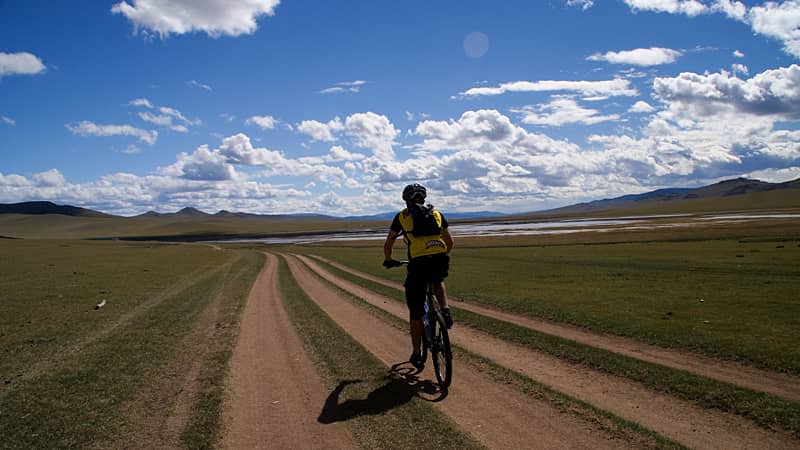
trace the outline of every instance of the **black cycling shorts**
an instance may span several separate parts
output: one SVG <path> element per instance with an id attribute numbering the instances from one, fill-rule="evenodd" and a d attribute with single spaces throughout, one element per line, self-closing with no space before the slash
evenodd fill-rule
<path id="1" fill-rule="evenodd" d="M 420 320 L 424 313 L 424 305 L 428 282 L 441 282 L 448 276 L 449 266 L 449 255 L 444 253 L 434 255 L 424 256 L 412 259 L 409 263 L 405 283 L 405 294 L 410 316 L 410 320 Z"/>

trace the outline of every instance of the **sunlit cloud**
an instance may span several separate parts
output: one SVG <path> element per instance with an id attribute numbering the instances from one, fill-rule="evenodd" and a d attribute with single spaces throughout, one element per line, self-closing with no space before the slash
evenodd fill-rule
<path id="1" fill-rule="evenodd" d="M 188 83 L 190 86 L 198 88 L 209 91 L 213 91 L 213 90 L 210 85 L 204 84 L 199 82 L 195 80 L 190 80 Z"/>
<path id="2" fill-rule="evenodd" d="M 570 98 L 557 97 L 552 99 L 549 103 L 535 106 L 529 106 L 522 108 L 512 109 L 512 111 L 521 115 L 523 123 L 531 125 L 558 126 L 575 123 L 580 123 L 586 125 L 591 125 L 609 121 L 615 121 L 620 119 L 618 114 L 603 115 L 597 110 L 580 106 L 575 100 Z"/>
<path id="3" fill-rule="evenodd" d="M 532 81 L 519 81 L 504 83 L 494 87 L 476 87 L 460 93 L 455 98 L 466 98 L 480 96 L 492 96 L 518 92 L 555 92 L 559 91 L 578 92 L 583 95 L 632 96 L 638 95 L 638 91 L 632 87 L 629 80 L 618 78 L 613 80 L 591 81 L 562 81 L 554 80 Z"/>
<path id="4" fill-rule="evenodd" d="M 611 51 L 602 54 L 596 53 L 588 57 L 587 60 L 594 61 L 603 61 L 614 64 L 624 64 L 640 66 L 650 66 L 674 63 L 683 53 L 680 51 L 666 48 L 653 47 L 649 48 L 642 48 L 615 52 Z"/>
<path id="5" fill-rule="evenodd" d="M 12 53 L 6 53 L 0 52 L 0 80 L 5 76 L 14 75 L 35 75 L 43 72 L 47 69 L 40 58 L 28 52 Z"/>
<path id="6" fill-rule="evenodd" d="M 229 36 L 238 36 L 255 32 L 258 27 L 257 20 L 263 15 L 272 16 L 281 0 L 251 0 L 240 2 L 233 2 L 226 0 L 205 0 L 201 2 L 193 0 L 129 0 L 114 4 L 111 9 L 111 13 L 124 15 L 133 23 L 135 32 L 159 35 L 163 39 L 172 34 L 182 34 L 194 32 L 202 32 L 212 37 Z"/>
<path id="7" fill-rule="evenodd" d="M 274 117 L 267 115 L 263 116 L 252 116 L 245 121 L 245 125 L 256 125 L 264 130 L 270 129 L 274 129 L 276 125 L 277 121 Z"/>
<path id="8" fill-rule="evenodd" d="M 629 108 L 628 112 L 635 113 L 649 113 L 655 111 L 655 108 L 646 102 L 644 101 L 638 101 Z"/>
<path id="9" fill-rule="evenodd" d="M 360 92 L 361 86 L 365 85 L 368 81 L 360 80 L 353 81 L 348 81 L 336 83 L 334 86 L 323 89 L 317 92 L 323 94 L 350 93 L 356 93 Z"/>
<path id="10" fill-rule="evenodd" d="M 74 134 L 82 136 L 100 136 L 104 137 L 113 136 L 132 136 L 150 145 L 154 144 L 158 136 L 158 132 L 154 130 L 146 130 L 125 124 L 121 125 L 109 124 L 102 125 L 87 121 L 82 121 L 75 124 L 67 124 L 66 128 Z"/>

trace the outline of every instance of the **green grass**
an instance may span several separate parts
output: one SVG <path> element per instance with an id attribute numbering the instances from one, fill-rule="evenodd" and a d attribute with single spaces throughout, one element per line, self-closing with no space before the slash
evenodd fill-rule
<path id="1" fill-rule="evenodd" d="M 125 419 L 121 409 L 157 380 L 161 368 L 185 350 L 181 344 L 199 316 L 223 286 L 231 301 L 225 300 L 220 307 L 226 322 L 241 299 L 244 287 L 249 288 L 258 257 L 237 258 L 233 252 L 216 251 L 204 246 L 129 244 L 107 242 L 1 241 L 0 292 L 0 430 L 4 448 L 84 448 L 98 442 L 112 442 Z M 98 310 L 92 309 L 102 298 L 107 300 L 106 306 Z M 200 408 L 214 415 L 213 406 Z"/>
<path id="2" fill-rule="evenodd" d="M 361 228 L 377 224 L 373 222 L 342 221 L 333 219 L 299 218 L 236 218 L 214 217 L 80 217 L 61 215 L 36 215 L 0 214 L 0 236 L 30 239 L 75 239 L 153 237 L 172 237 L 176 240 L 201 240 L 204 235 L 222 236 L 279 234 L 286 233 L 335 231 Z"/>
<path id="3" fill-rule="evenodd" d="M 458 308 L 456 303 L 450 303 L 459 324 L 469 326 L 505 340 L 570 361 L 609 373 L 637 381 L 655 390 L 687 400 L 707 408 L 714 408 L 744 416 L 765 427 L 779 426 L 800 436 L 800 403 L 779 398 L 699 376 L 691 373 L 646 362 L 536 331 L 516 325 L 483 316 Z M 355 276 L 325 263 L 320 262 L 326 269 L 335 274 L 399 302 L 403 302 L 403 292 Z"/>
<path id="4" fill-rule="evenodd" d="M 783 237 L 748 239 L 705 239 L 699 230 L 693 240 L 595 243 L 590 242 L 549 244 L 536 238 L 516 238 L 512 245 L 498 245 L 495 239 L 470 240 L 467 246 L 457 240 L 452 258 L 448 289 L 451 295 L 473 302 L 528 316 L 572 324 L 593 330 L 631 337 L 662 346 L 679 348 L 742 362 L 778 371 L 800 374 L 800 304 L 796 300 L 800 287 L 800 237 L 786 241 Z M 387 271 L 381 267 L 382 253 L 379 242 L 370 246 L 300 246 L 296 251 L 319 254 L 368 273 L 402 281 L 402 271 Z M 616 235 L 616 239 L 625 239 L 628 235 Z M 400 257 L 402 251 L 399 245 L 395 251 Z"/>
<path id="5" fill-rule="evenodd" d="M 282 259 L 280 265 L 280 288 L 286 308 L 307 350 L 321 370 L 332 390 L 331 397 L 335 405 L 325 405 L 319 420 L 326 421 L 348 421 L 359 443 L 365 448 L 482 448 L 479 444 L 461 431 L 457 426 L 431 406 L 415 396 L 413 388 L 404 381 L 387 376 L 387 368 L 330 319 L 319 307 L 310 300 L 291 277 L 286 262 Z"/>

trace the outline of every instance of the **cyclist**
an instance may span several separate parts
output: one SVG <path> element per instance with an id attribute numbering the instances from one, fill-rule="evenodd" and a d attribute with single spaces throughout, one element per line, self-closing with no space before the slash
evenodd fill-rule
<path id="1" fill-rule="evenodd" d="M 407 207 L 395 215 L 384 244 L 384 260 L 383 265 L 387 268 L 398 266 L 400 262 L 392 259 L 392 251 L 396 238 L 401 235 L 408 246 L 408 261 L 407 275 L 404 285 L 410 320 L 410 332 L 413 349 L 410 361 L 418 370 L 424 365 L 421 355 L 421 345 L 423 329 L 422 318 L 424 311 L 424 305 L 428 283 L 433 283 L 433 289 L 448 328 L 452 327 L 453 320 L 447 303 L 444 279 L 448 276 L 449 264 L 449 256 L 454 244 L 448 229 L 448 223 L 443 214 L 429 204 L 424 204 L 428 193 L 425 187 L 416 183 L 405 186 L 402 197 Z"/>

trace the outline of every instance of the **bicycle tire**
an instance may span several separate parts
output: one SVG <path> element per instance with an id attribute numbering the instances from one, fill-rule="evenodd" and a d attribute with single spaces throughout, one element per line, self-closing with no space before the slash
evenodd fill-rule
<path id="1" fill-rule="evenodd" d="M 445 389 L 450 386 L 452 379 L 452 351 L 449 339 L 449 335 L 445 321 L 440 312 L 436 311 L 434 315 L 435 319 L 431 323 L 434 328 L 434 341 L 431 347 L 431 357 L 433 364 L 435 376 L 441 388 Z"/>

